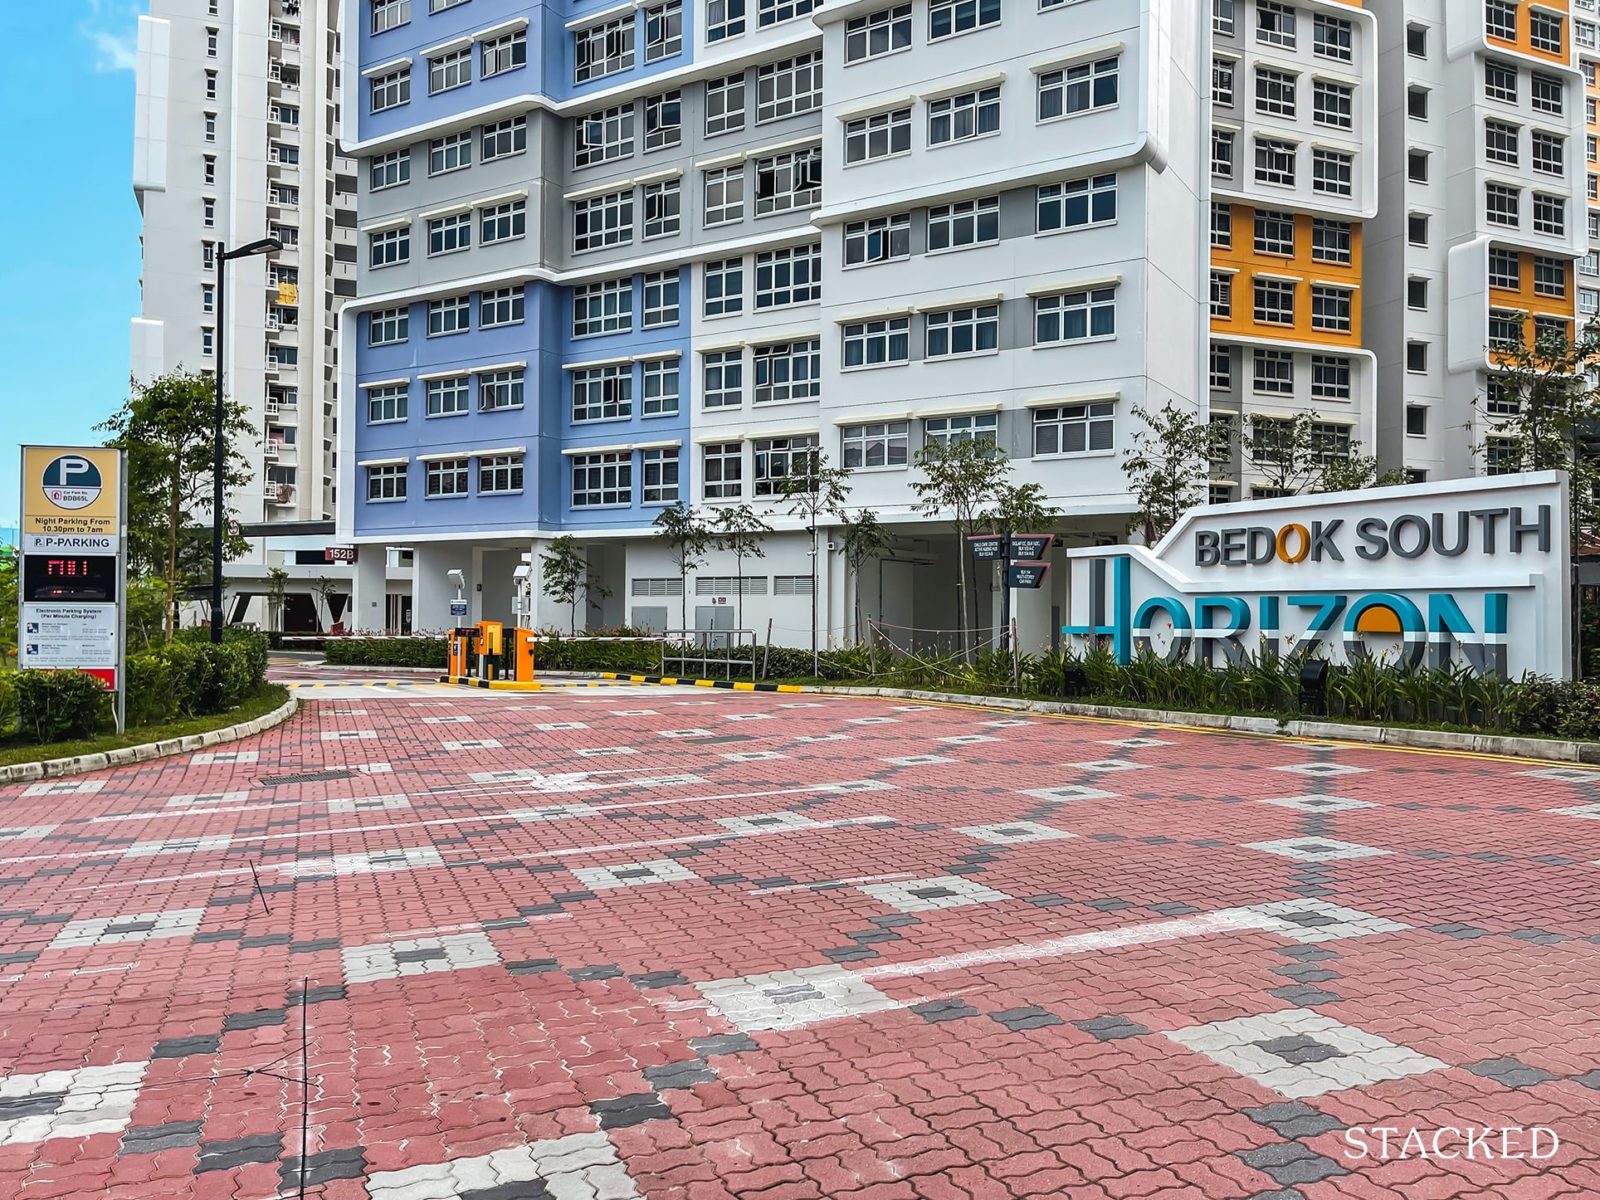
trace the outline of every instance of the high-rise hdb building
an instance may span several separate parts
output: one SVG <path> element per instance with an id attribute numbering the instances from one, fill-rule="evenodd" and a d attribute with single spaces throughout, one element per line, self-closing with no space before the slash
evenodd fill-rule
<path id="1" fill-rule="evenodd" d="M 346 0 L 345 152 L 359 160 L 359 293 L 343 320 L 340 537 L 416 551 L 409 605 L 418 628 L 448 624 L 451 568 L 463 572 L 471 617 L 509 617 L 513 570 L 568 533 L 589 560 L 588 623 L 727 628 L 741 599 L 744 624 L 785 643 L 827 640 L 852 636 L 855 600 L 885 625 L 937 630 L 955 625 L 956 546 L 945 521 L 918 506 L 916 453 L 929 443 L 986 435 L 1063 513 L 1053 528 L 1065 546 L 1124 536 L 1133 506 L 1122 464 L 1146 412 L 1172 404 L 1220 423 L 1232 445 L 1211 467 L 1213 503 L 1270 494 L 1276 483 L 1250 446 L 1308 413 L 1320 455 L 1372 454 L 1420 479 L 1494 471 L 1493 424 L 1517 401 L 1495 385 L 1496 344 L 1574 328 L 1588 258 L 1584 195 L 1596 197 L 1579 47 L 1593 48 L 1593 27 L 1558 3 L 1230 0 L 1209 3 L 1034 0 L 651 0 L 534 6 L 501 0 Z M 870 508 L 895 534 L 888 560 L 849 580 L 831 517 L 813 539 L 780 496 L 793 462 L 814 450 L 851 471 L 849 505 Z M 677 500 L 708 513 L 748 503 L 777 530 L 738 580 L 734 555 L 713 551 L 682 587 L 651 522 Z M 1066 583 L 1059 569 L 1016 601 L 1025 642 L 1037 645 L 1059 627 Z M 381 626 L 398 606 L 373 557 L 357 580 L 356 624 Z"/>
<path id="2" fill-rule="evenodd" d="M 215 371 L 222 348 L 228 396 L 246 409 L 254 440 L 242 444 L 252 479 L 229 496 L 230 516 L 246 527 L 282 525 L 285 537 L 252 538 L 252 553 L 227 567 L 229 619 L 269 620 L 263 604 L 269 566 L 289 570 L 288 623 L 310 625 L 314 579 L 331 575 L 348 592 L 348 569 L 322 565 L 327 535 L 336 504 L 338 305 L 356 294 L 354 165 L 337 153 L 338 85 L 338 5 L 330 0 L 153 0 L 151 13 L 139 20 L 133 183 L 143 217 L 142 314 L 132 322 L 131 371 L 139 382 L 170 370 Z M 229 262 L 225 313 L 219 303 L 219 252 L 270 236 L 283 243 L 281 252 Z"/>

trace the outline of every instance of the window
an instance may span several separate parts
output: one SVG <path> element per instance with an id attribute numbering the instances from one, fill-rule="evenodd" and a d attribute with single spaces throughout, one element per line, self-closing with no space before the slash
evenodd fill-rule
<path id="1" fill-rule="evenodd" d="M 679 412 L 680 398 L 680 359 L 676 355 L 666 358 L 649 360 L 642 364 L 643 387 L 641 413 L 644 417 L 674 415 Z"/>
<path id="2" fill-rule="evenodd" d="M 964 248 L 997 242 L 999 238 L 999 198 L 996 196 L 929 207 L 927 221 L 927 248 L 930 253 Z"/>
<path id="3" fill-rule="evenodd" d="M 1516 416 L 1520 410 L 1520 400 L 1507 386 L 1503 379 L 1491 377 L 1487 382 L 1485 411 L 1492 416 Z"/>
<path id="4" fill-rule="evenodd" d="M 482 161 L 486 162 L 526 152 L 527 136 L 527 117 L 518 117 L 483 126 L 482 135 Z"/>
<path id="5" fill-rule="evenodd" d="M 1035 343 L 1039 345 L 1058 344 L 1072 341 L 1115 336 L 1115 286 L 1108 286 L 1035 298 Z"/>
<path id="6" fill-rule="evenodd" d="M 632 502 L 632 452 L 608 452 L 596 454 L 572 456 L 572 479 L 571 508 L 626 506 Z"/>
<path id="7" fill-rule="evenodd" d="M 463 295 L 428 302 L 428 337 L 446 336 L 467 332 L 470 328 L 471 295 Z"/>
<path id="8" fill-rule="evenodd" d="M 1564 173 L 1564 155 L 1565 139 L 1557 135 L 1535 130 L 1531 136 L 1531 154 L 1533 171 L 1560 176 Z"/>
<path id="9" fill-rule="evenodd" d="M 203 226 L 208 228 L 215 227 L 216 199 L 209 197 L 202 199 Z"/>
<path id="10" fill-rule="evenodd" d="M 1259 183 L 1293 186 L 1295 181 L 1295 163 L 1297 148 L 1294 143 L 1275 139 L 1256 137 L 1255 142 L 1255 179 Z"/>
<path id="11" fill-rule="evenodd" d="M 207 70 L 205 73 L 206 84 L 205 89 L 205 97 L 209 100 L 216 100 L 218 96 L 218 77 L 215 71 Z"/>
<path id="12" fill-rule="evenodd" d="M 631 277 L 578 285 L 573 291 L 573 314 L 572 331 L 574 339 L 632 330 L 632 315 L 633 293 Z"/>
<path id="13" fill-rule="evenodd" d="M 933 41 L 967 32 L 1000 22 L 1001 16 L 1001 0 L 932 0 L 929 7 L 928 39 Z"/>
<path id="14" fill-rule="evenodd" d="M 634 198 L 633 190 L 629 189 L 573 202 L 574 234 L 574 252 L 582 252 L 614 246 L 630 244 L 633 240 Z"/>
<path id="15" fill-rule="evenodd" d="M 816 6 L 816 0 L 758 0 L 758 25 L 763 28 L 809 14 Z"/>
<path id="16" fill-rule="evenodd" d="M 681 226 L 681 185 L 678 178 L 657 183 L 645 184 L 642 194 L 644 220 L 642 236 L 645 240 L 679 233 Z"/>
<path id="17" fill-rule="evenodd" d="M 1523 342 L 1523 316 L 1520 311 L 1495 309 L 1491 308 L 1489 312 L 1488 331 L 1488 340 L 1491 348 L 1519 347 Z"/>
<path id="18" fill-rule="evenodd" d="M 216 157 L 212 155 L 206 155 L 203 160 L 204 168 L 204 182 L 206 186 L 215 186 L 216 182 Z"/>
<path id="19" fill-rule="evenodd" d="M 526 200 L 519 199 L 482 208 L 481 242 L 486 245 L 524 237 L 526 232 Z"/>
<path id="20" fill-rule="evenodd" d="M 1319 56 L 1342 62 L 1351 62 L 1353 58 L 1352 38 L 1353 28 L 1351 21 L 1318 12 L 1314 20 L 1314 53 Z"/>
<path id="21" fill-rule="evenodd" d="M 1560 298 L 1565 298 L 1567 291 L 1567 267 L 1565 261 L 1536 254 L 1534 258 L 1534 292 L 1538 295 Z"/>
<path id="22" fill-rule="evenodd" d="M 1420 405 L 1407 405 L 1405 412 L 1405 433 L 1409 436 L 1426 436 L 1428 411 L 1427 407 Z"/>
<path id="23" fill-rule="evenodd" d="M 1232 292 L 1234 279 L 1232 271 L 1212 270 L 1210 274 L 1209 291 L 1209 312 L 1211 317 L 1223 320 L 1232 319 Z"/>
<path id="24" fill-rule="evenodd" d="M 470 130 L 429 141 L 429 175 L 434 176 L 466 168 L 471 165 L 472 158 L 473 136 Z"/>
<path id="25" fill-rule="evenodd" d="M 1508 437 L 1489 436 L 1485 442 L 1485 472 L 1489 476 L 1514 473 L 1518 470 L 1518 457 L 1515 440 Z"/>
<path id="26" fill-rule="evenodd" d="M 842 369 L 875 367 L 907 363 L 909 359 L 909 316 L 900 316 L 843 324 L 842 329 Z"/>
<path id="27" fill-rule="evenodd" d="M 821 104 L 822 68 L 821 56 L 819 52 L 762 65 L 756 71 L 756 123 L 761 124 L 817 110 Z"/>
<path id="28" fill-rule="evenodd" d="M 1427 246 L 1429 237 L 1429 219 L 1426 214 L 1416 213 L 1410 213 L 1407 218 L 1408 238 L 1408 243 L 1415 246 Z"/>
<path id="29" fill-rule="evenodd" d="M 846 223 L 844 234 L 844 264 L 846 268 L 909 258 L 910 217 L 908 213 Z"/>
<path id="30" fill-rule="evenodd" d="M 405 263 L 409 261 L 410 247 L 410 228 L 403 227 L 369 234 L 369 266 L 374 269 Z"/>
<path id="31" fill-rule="evenodd" d="M 849 425 L 841 427 L 842 465 L 847 469 L 902 467 L 907 465 L 909 443 L 908 422 L 903 420 Z"/>
<path id="32" fill-rule="evenodd" d="M 1257 17 L 1256 39 L 1257 43 L 1294 49 L 1297 39 L 1297 15 L 1294 7 L 1271 0 L 1259 0 L 1256 7 Z"/>
<path id="33" fill-rule="evenodd" d="M 574 121 L 574 168 L 581 168 L 631 156 L 634 151 L 634 105 L 630 103 L 590 114 Z"/>
<path id="34" fill-rule="evenodd" d="M 1351 431 L 1349 425 L 1337 422 L 1313 422 L 1311 428 L 1311 441 L 1316 459 L 1325 464 L 1336 461 L 1349 459 L 1351 451 Z"/>
<path id="35" fill-rule="evenodd" d="M 404 501 L 407 496 L 407 464 L 401 463 L 367 467 L 367 502 Z"/>
<path id="36" fill-rule="evenodd" d="M 1213 32 L 1221 36 L 1232 37 L 1236 30 L 1235 9 L 1235 0 L 1211 0 Z"/>
<path id="37" fill-rule="evenodd" d="M 396 384 L 367 389 L 367 402 L 368 422 L 372 424 L 401 421 L 406 420 L 408 413 L 408 388 L 406 384 Z"/>
<path id="38" fill-rule="evenodd" d="M 405 342 L 408 337 L 409 311 L 406 306 L 370 312 L 368 319 L 368 346 L 374 347 Z"/>
<path id="39" fill-rule="evenodd" d="M 206 283 L 202 288 L 202 312 L 208 314 L 215 312 L 215 301 L 216 295 L 215 286 Z"/>
<path id="40" fill-rule="evenodd" d="M 706 170 L 703 174 L 704 188 L 703 221 L 708 227 L 740 220 L 744 214 L 744 194 L 745 168 L 741 165 Z"/>
<path id="41" fill-rule="evenodd" d="M 426 409 L 428 417 L 461 415 L 467 413 L 469 406 L 469 378 L 466 374 L 426 380 Z"/>
<path id="42" fill-rule="evenodd" d="M 1535 345 L 1548 345 L 1552 343 L 1558 343 L 1564 346 L 1569 340 L 1569 322 L 1563 318 L 1543 315 L 1536 315 L 1533 320 Z"/>
<path id="43" fill-rule="evenodd" d="M 787 437 L 756 440 L 753 444 L 753 494 L 757 496 L 774 496 L 783 494 L 783 480 L 793 476 L 807 476 L 811 474 L 818 449 L 817 435 L 798 435 Z"/>
<path id="44" fill-rule="evenodd" d="M 707 499 L 722 499 L 737 498 L 742 495 L 742 476 L 743 446 L 741 442 L 710 443 L 703 447 L 702 457 L 703 497 Z"/>
<path id="45" fill-rule="evenodd" d="M 1118 99 L 1119 56 L 1113 56 L 1088 63 L 1074 65 L 1061 70 L 1041 72 L 1038 77 L 1038 121 L 1116 106 Z M 995 94 L 994 128 L 998 129 L 998 87 L 986 90 Z"/>
<path id="46" fill-rule="evenodd" d="M 632 415 L 632 389 L 633 379 L 631 363 L 621 363 L 571 371 L 571 418 L 573 423 L 626 419 Z"/>
<path id="47" fill-rule="evenodd" d="M 646 329 L 666 327 L 678 324 L 680 320 L 680 277 L 676 268 L 666 271 L 647 274 L 643 277 L 643 304 L 642 327 Z"/>
<path id="48" fill-rule="evenodd" d="M 1485 94 L 1487 98 L 1516 104 L 1518 94 L 1518 73 L 1514 67 L 1495 60 L 1486 60 L 1484 65 L 1485 77 Z"/>
<path id="49" fill-rule="evenodd" d="M 1429 176 L 1429 155 L 1427 151 L 1413 150 L 1408 152 L 1407 159 L 1407 176 L 1409 181 L 1417 183 L 1427 183 Z"/>
<path id="50" fill-rule="evenodd" d="M 204 141 L 215 143 L 217 132 L 217 113 L 207 111 L 204 115 Z"/>
<path id="51" fill-rule="evenodd" d="M 1533 230 L 1537 233 L 1564 237 L 1565 227 L 1565 200 L 1558 196 L 1534 192 L 1533 197 Z"/>
<path id="52" fill-rule="evenodd" d="M 214 355 L 215 333 L 214 327 L 202 327 L 202 355 L 208 357 Z"/>
<path id="53" fill-rule="evenodd" d="M 682 135 L 682 102 L 680 89 L 645 98 L 645 126 L 644 147 L 647 152 L 679 145 Z"/>
<path id="54" fill-rule="evenodd" d="M 904 108 L 845 122 L 845 163 L 852 164 L 907 153 L 910 149 L 910 108 Z"/>
<path id="55" fill-rule="evenodd" d="M 909 47 L 911 43 L 911 4 L 904 4 L 848 21 L 846 26 L 845 45 L 845 63 L 849 64 L 892 53 Z"/>
<path id="56" fill-rule="evenodd" d="M 1517 291 L 1520 287 L 1520 260 L 1517 252 L 1496 247 L 1490 247 L 1488 261 L 1489 287 Z"/>
<path id="57" fill-rule="evenodd" d="M 479 483 L 478 488 L 480 495 L 497 494 L 519 494 L 523 491 L 524 475 L 524 457 L 520 454 L 485 457 L 479 460 Z"/>
<path id="58" fill-rule="evenodd" d="M 1600 315 L 1600 291 L 1589 288 L 1580 288 L 1578 294 L 1578 312 L 1584 316 L 1593 318 Z"/>
<path id="59" fill-rule="evenodd" d="M 1347 197 L 1353 195 L 1353 155 L 1347 152 L 1314 147 L 1312 155 L 1313 177 L 1313 190 L 1324 194 Z"/>
<path id="60" fill-rule="evenodd" d="M 986 440 L 992 442 L 997 441 L 998 415 L 994 413 L 980 414 L 966 414 L 925 419 L 924 426 L 926 443 L 947 446 L 959 443 Z"/>
<path id="61" fill-rule="evenodd" d="M 1487 222 L 1499 225 L 1516 227 L 1519 221 L 1520 189 L 1493 183 L 1485 184 L 1485 214 Z"/>
<path id="62" fill-rule="evenodd" d="M 1227 346 L 1213 343 L 1210 348 L 1208 358 L 1209 387 L 1218 390 L 1231 390 L 1233 375 L 1233 361 L 1231 349 Z"/>
<path id="63" fill-rule="evenodd" d="M 375 35 L 408 23 L 410 19 L 410 0 L 372 0 L 372 33 Z"/>
<path id="64" fill-rule="evenodd" d="M 519 284 L 502 288 L 486 290 L 480 294 L 479 314 L 480 328 L 491 328 L 524 323 L 525 315 L 525 291 Z"/>
<path id="65" fill-rule="evenodd" d="M 1295 298 L 1296 285 L 1292 282 L 1256 276 L 1253 283 L 1254 299 L 1253 316 L 1256 323 L 1292 326 L 1294 322 Z"/>
<path id="66" fill-rule="evenodd" d="M 1101 452 L 1113 450 L 1114 441 L 1114 404 L 1109 401 L 1033 409 L 1033 451 L 1036 456 Z"/>
<path id="67" fill-rule="evenodd" d="M 707 409 L 740 407 L 743 400 L 743 349 L 724 350 L 702 353 L 702 408 Z"/>
<path id="68" fill-rule="evenodd" d="M 683 48 L 683 16 L 681 0 L 665 0 L 665 2 L 645 8 L 646 39 L 645 62 L 655 62 L 681 53 Z"/>
<path id="69" fill-rule="evenodd" d="M 1488 35 L 1508 41 L 1515 41 L 1517 37 L 1517 0 L 1485 0 L 1485 30 Z"/>
<path id="70" fill-rule="evenodd" d="M 1353 89 L 1350 85 L 1315 79 L 1313 87 L 1314 122 L 1327 127 L 1346 130 L 1353 129 Z"/>
<path id="71" fill-rule="evenodd" d="M 428 60 L 429 95 L 433 95 L 464 86 L 471 82 L 471 48 L 464 49 L 444 54 Z"/>
<path id="72" fill-rule="evenodd" d="M 1226 203 L 1213 201 L 1211 205 L 1210 236 L 1210 245 L 1219 248 L 1232 248 L 1232 207 Z"/>
<path id="73" fill-rule="evenodd" d="M 757 405 L 783 403 L 817 398 L 820 393 L 820 339 L 809 339 L 753 347 L 753 403 Z"/>
<path id="74" fill-rule="evenodd" d="M 1295 252 L 1295 215 L 1290 212 L 1267 209 L 1256 209 L 1254 219 L 1254 248 L 1257 253 L 1292 257 Z"/>
<path id="75" fill-rule="evenodd" d="M 1292 352 L 1276 350 L 1256 349 L 1252 353 L 1253 365 L 1253 389 L 1256 393 L 1288 395 L 1294 391 L 1294 360 Z"/>
<path id="76" fill-rule="evenodd" d="M 1312 226 L 1312 261 L 1348 265 L 1352 263 L 1352 223 L 1322 218 L 1314 218 Z"/>
<path id="77" fill-rule="evenodd" d="M 479 373 L 479 410 L 486 412 L 523 408 L 525 375 L 521 367 Z"/>
<path id="78" fill-rule="evenodd" d="M 1484 123 L 1485 156 L 1488 161 L 1512 166 L 1519 165 L 1519 130 L 1516 126 L 1493 119 L 1486 119 Z"/>
<path id="79" fill-rule="evenodd" d="M 680 495 L 680 451 L 676 448 L 659 449 L 641 451 L 641 504 L 676 504 Z"/>
<path id="80" fill-rule="evenodd" d="M 1294 119 L 1297 109 L 1297 78 L 1293 73 L 1257 66 L 1255 73 L 1255 108 L 1257 113 Z"/>
<path id="81" fill-rule="evenodd" d="M 1530 44 L 1535 49 L 1554 54 L 1561 54 L 1563 50 L 1563 29 L 1564 19 L 1561 15 L 1533 6 L 1530 10 Z"/>
<path id="82" fill-rule="evenodd" d="M 575 82 L 581 83 L 621 71 L 633 65 L 634 54 L 635 16 L 630 12 L 619 19 L 576 31 L 574 35 L 575 63 Z"/>
<path id="83" fill-rule="evenodd" d="M 219 31 L 215 28 L 208 28 L 206 30 L 207 56 L 213 58 L 218 57 L 219 42 Z"/>
<path id="84" fill-rule="evenodd" d="M 1311 367 L 1311 382 L 1310 393 L 1313 398 L 1349 401 L 1352 397 L 1351 374 L 1351 361 L 1348 357 L 1312 354 L 1310 359 Z"/>
<path id="85" fill-rule="evenodd" d="M 373 157 L 369 163 L 369 190 L 374 191 L 403 184 L 410 180 L 410 154 L 407 149 Z"/>
<path id="86" fill-rule="evenodd" d="M 821 198 L 821 147 L 816 147 L 788 152 L 756 160 L 755 215 L 764 216 L 817 205 Z"/>
<path id="87" fill-rule="evenodd" d="M 1037 229 L 1040 233 L 1112 223 L 1117 219 L 1117 175 L 1105 174 L 1089 178 L 1042 186 L 1037 189 Z"/>
<path id="88" fill-rule="evenodd" d="M 707 262 L 704 267 L 703 286 L 704 315 L 708 317 L 732 315 L 743 311 L 743 258 L 733 258 L 728 260 Z"/>
<path id="89" fill-rule="evenodd" d="M 756 293 L 755 306 L 757 310 L 813 302 L 820 299 L 821 253 L 820 242 L 807 245 L 757 254 L 755 275 Z"/>
<path id="90" fill-rule="evenodd" d="M 706 120 L 705 132 L 708 137 L 744 129 L 745 122 L 744 74 L 740 72 L 719 80 L 709 80 L 705 87 Z"/>
<path id="91" fill-rule="evenodd" d="M 1235 60 L 1223 58 L 1213 58 L 1212 69 L 1212 103 L 1228 106 L 1234 105 Z"/>
<path id="92" fill-rule="evenodd" d="M 927 359 L 985 354 L 997 351 L 999 338 L 998 303 L 926 313 L 925 321 L 925 355 Z"/>
<path id="93" fill-rule="evenodd" d="M 711 43 L 742 34 L 745 29 L 745 0 L 708 0 L 706 11 L 706 40 Z"/>
<path id="94" fill-rule="evenodd" d="M 525 30 L 518 30 L 483 42 L 481 49 L 481 76 L 487 78 L 527 66 L 527 36 Z"/>
<path id="95" fill-rule="evenodd" d="M 1353 292 L 1350 288 L 1328 285 L 1314 284 L 1311 289 L 1312 310 L 1311 321 L 1313 329 L 1347 333 L 1352 331 L 1352 302 Z"/>
<path id="96" fill-rule="evenodd" d="M 1423 311 L 1428 308 L 1428 280 L 1421 278 L 1408 278 L 1407 283 L 1407 307 L 1412 310 Z"/>
<path id="97" fill-rule="evenodd" d="M 428 223 L 428 255 L 435 256 L 470 249 L 473 215 L 469 212 L 430 219 Z"/>
<path id="98" fill-rule="evenodd" d="M 1561 116 L 1564 106 L 1564 89 L 1562 79 L 1537 72 L 1530 72 L 1532 105 L 1535 110 Z"/>

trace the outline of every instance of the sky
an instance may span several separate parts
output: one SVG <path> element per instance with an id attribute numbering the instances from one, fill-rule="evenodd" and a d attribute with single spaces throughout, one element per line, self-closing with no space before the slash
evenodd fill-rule
<path id="1" fill-rule="evenodd" d="M 20 443 L 96 443 L 104 439 L 92 428 L 118 408 L 127 394 L 130 319 L 139 311 L 140 219 L 131 184 L 136 18 L 146 7 L 135 0 L 51 0 L 43 5 L 0 0 L 0 157 L 16 174 L 0 183 L 0 529 L 17 524 Z"/>

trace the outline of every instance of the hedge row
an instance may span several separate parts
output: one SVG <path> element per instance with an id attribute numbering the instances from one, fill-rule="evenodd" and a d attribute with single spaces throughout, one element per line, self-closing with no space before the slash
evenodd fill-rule
<path id="1" fill-rule="evenodd" d="M 264 636 L 232 630 L 221 646 L 188 637 L 129 656 L 127 663 L 126 719 L 129 728 L 163 724 L 180 719 L 223 713 L 233 709 L 265 683 L 269 647 Z M 91 736 L 113 724 L 111 698 L 91 676 L 78 671 L 28 671 L 12 675 L 0 675 L 0 738 L 15 727 L 27 739 L 41 743 Z"/>

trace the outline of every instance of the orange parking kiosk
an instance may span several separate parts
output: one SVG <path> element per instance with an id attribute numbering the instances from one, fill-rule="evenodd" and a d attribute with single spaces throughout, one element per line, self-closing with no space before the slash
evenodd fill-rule
<path id="1" fill-rule="evenodd" d="M 493 679 L 502 650 L 503 627 L 500 621 L 480 621 L 477 626 L 477 634 L 475 645 L 478 663 L 478 677 L 484 679 Z"/>
<path id="2" fill-rule="evenodd" d="M 536 635 L 533 630 L 517 627 L 514 631 L 514 645 L 515 651 L 513 667 L 515 682 L 532 682 L 534 678 L 534 643 Z"/>
<path id="3" fill-rule="evenodd" d="M 448 658 L 448 676 L 452 678 L 461 678 L 467 676 L 469 671 L 471 644 L 477 630 L 469 627 L 451 629 L 447 636 Z"/>

